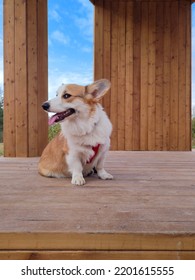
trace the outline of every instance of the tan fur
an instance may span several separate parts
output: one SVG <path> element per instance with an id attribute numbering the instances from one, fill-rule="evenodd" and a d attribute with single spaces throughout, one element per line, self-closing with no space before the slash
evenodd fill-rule
<path id="1" fill-rule="evenodd" d="M 70 176 L 70 174 L 68 171 L 67 165 L 64 159 L 65 156 L 68 152 L 68 148 L 66 139 L 65 139 L 61 133 L 59 133 L 55 138 L 50 141 L 49 145 L 47 145 L 40 159 L 40 161 L 38 167 L 39 173 L 44 176 L 49 177 L 63 177 L 64 174 L 64 177 Z"/>
<path id="2" fill-rule="evenodd" d="M 106 114 L 99 103 L 99 99 L 103 97 L 110 87 L 110 81 L 103 79 L 85 87 L 73 84 L 65 85 L 62 84 L 57 91 L 57 97 L 48 101 L 43 104 L 43 108 L 48 112 L 58 113 L 52 117 L 50 124 L 52 124 L 57 121 L 60 121 L 62 131 L 50 142 L 44 150 L 40 159 L 38 169 L 40 174 L 47 177 L 72 177 L 71 184 L 80 185 L 86 184 L 83 176 L 89 175 L 95 166 L 99 178 L 105 180 L 114 178 L 113 176 L 104 170 L 104 160 L 110 144 L 110 135 L 112 130 L 112 126 Z M 64 119 L 55 119 L 59 117 L 59 113 L 63 113 L 71 108 L 75 112 Z M 93 147 L 99 145 L 98 153 L 94 157 L 94 152 Z M 66 97 L 65 94 L 72 95 Z M 46 103 L 47 107 L 44 106 Z"/>

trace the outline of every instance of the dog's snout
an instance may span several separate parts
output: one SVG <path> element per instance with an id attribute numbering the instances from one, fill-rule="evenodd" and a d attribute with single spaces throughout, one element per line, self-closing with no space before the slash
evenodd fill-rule
<path id="1" fill-rule="evenodd" d="M 42 108 L 47 111 L 50 107 L 50 106 L 49 102 L 46 102 L 42 104 Z"/>

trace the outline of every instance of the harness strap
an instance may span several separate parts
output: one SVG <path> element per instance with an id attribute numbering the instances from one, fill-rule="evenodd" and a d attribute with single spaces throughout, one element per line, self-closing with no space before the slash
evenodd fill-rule
<path id="1" fill-rule="evenodd" d="M 93 152 L 94 150 L 94 154 L 89 160 L 88 162 L 87 160 L 87 164 L 91 163 L 96 156 L 99 150 L 100 144 L 97 145 L 93 147 L 92 148 Z"/>

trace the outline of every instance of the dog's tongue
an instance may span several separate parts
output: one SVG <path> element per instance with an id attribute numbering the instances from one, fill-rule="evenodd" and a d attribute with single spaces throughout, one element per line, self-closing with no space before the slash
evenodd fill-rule
<path id="1" fill-rule="evenodd" d="M 49 125 L 53 125 L 55 123 L 62 121 L 66 118 L 76 112 L 75 111 L 73 108 L 70 108 L 65 111 L 60 113 L 58 113 L 54 115 L 50 118 L 48 123 Z"/>
<path id="2" fill-rule="evenodd" d="M 53 125 L 56 121 L 58 119 L 58 115 L 56 114 L 54 115 L 50 118 L 49 119 L 48 123 L 49 125 Z"/>

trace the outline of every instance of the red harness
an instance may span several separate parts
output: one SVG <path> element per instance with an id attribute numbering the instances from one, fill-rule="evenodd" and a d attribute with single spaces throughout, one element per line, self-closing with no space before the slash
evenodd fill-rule
<path id="1" fill-rule="evenodd" d="M 96 156 L 99 150 L 100 144 L 95 145 L 97 146 L 92 147 L 93 152 L 94 150 L 94 154 L 89 160 L 88 162 L 87 160 L 87 164 L 91 163 Z"/>

